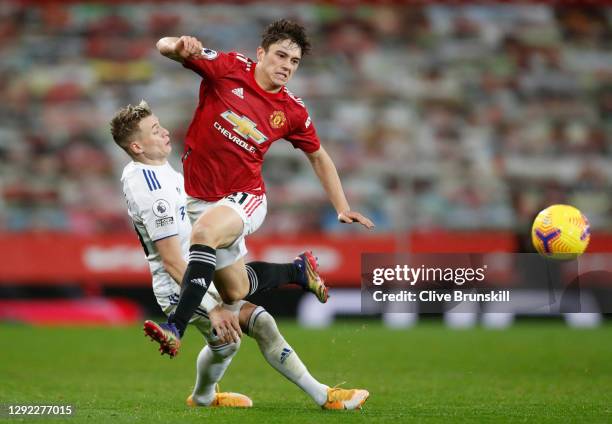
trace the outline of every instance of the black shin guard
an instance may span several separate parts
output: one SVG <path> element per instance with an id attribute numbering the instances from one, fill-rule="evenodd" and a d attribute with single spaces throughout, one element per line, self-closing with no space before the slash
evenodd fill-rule
<path id="1" fill-rule="evenodd" d="M 294 283 L 298 284 L 299 278 L 299 271 L 297 267 L 294 263 L 288 263 L 282 264 L 262 262 L 248 262 L 246 267 L 250 285 L 249 296 L 255 293 L 261 292 L 287 284 Z"/>
<path id="2" fill-rule="evenodd" d="M 169 322 L 173 322 L 176 326 L 181 336 L 182 337 L 189 322 L 196 309 L 200 304 L 212 281 L 216 264 L 216 250 L 208 246 L 195 244 L 190 247 L 189 262 L 182 283 L 180 300 L 173 315 L 169 318 Z"/>

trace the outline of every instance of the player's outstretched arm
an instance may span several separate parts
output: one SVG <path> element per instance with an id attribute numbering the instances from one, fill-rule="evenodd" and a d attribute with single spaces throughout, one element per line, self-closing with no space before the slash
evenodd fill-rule
<path id="1" fill-rule="evenodd" d="M 374 224 L 370 219 L 359 213 L 351 210 L 343 190 L 337 170 L 331 158 L 322 146 L 315 152 L 307 154 L 314 171 L 321 182 L 331 202 L 338 214 L 338 220 L 343 223 L 350 223 L 357 222 L 369 229 L 374 229 Z"/>
<path id="2" fill-rule="evenodd" d="M 201 54 L 203 47 L 202 43 L 194 37 L 188 36 L 183 36 L 179 37 L 164 37 L 159 40 L 156 45 L 159 52 L 166 57 L 182 63 L 186 59 L 199 56 Z"/>

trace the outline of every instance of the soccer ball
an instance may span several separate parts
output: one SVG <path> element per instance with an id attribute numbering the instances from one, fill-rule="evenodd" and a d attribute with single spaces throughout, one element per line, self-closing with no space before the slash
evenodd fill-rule
<path id="1" fill-rule="evenodd" d="M 532 242 L 536 250 L 542 255 L 549 258 L 565 260 L 574 259 L 581 255 L 587 247 L 590 240 L 590 226 L 586 217 L 575 207 L 568 205 L 557 204 L 548 207 L 540 212 L 535 219 L 532 228 Z"/>

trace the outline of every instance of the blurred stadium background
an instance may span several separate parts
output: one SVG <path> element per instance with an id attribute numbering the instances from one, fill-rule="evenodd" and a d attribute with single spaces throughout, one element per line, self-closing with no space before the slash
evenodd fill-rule
<path id="1" fill-rule="evenodd" d="M 315 249 L 331 287 L 358 288 L 360 252 L 409 251 L 444 252 L 530 252 L 529 228 L 535 213 L 551 203 L 569 203 L 581 209 L 591 221 L 593 236 L 589 252 L 612 251 L 612 53 L 612 9 L 569 2 L 513 5 L 501 2 L 484 5 L 408 2 L 250 3 L 228 4 L 172 2 L 59 2 L 3 1 L 0 6 L 0 225 L 0 317 L 27 321 L 97 319 L 86 314 L 98 313 L 111 323 L 124 312 L 128 321 L 138 318 L 141 305 L 147 314 L 158 312 L 149 288 L 148 269 L 128 218 L 118 180 L 127 158 L 110 139 L 108 120 L 120 106 L 146 99 L 169 131 L 175 144 L 173 163 L 179 170 L 182 141 L 196 102 L 198 78 L 157 53 L 153 45 L 160 36 L 192 34 L 216 50 L 236 50 L 252 56 L 263 27 L 273 19 L 289 16 L 306 24 L 315 47 L 289 86 L 306 100 L 323 142 L 337 164 L 353 208 L 371 215 L 378 225 L 374 235 L 354 226 L 340 226 L 305 158 L 282 141 L 273 145 L 264 167 L 270 206 L 265 224 L 250 241 L 251 258 L 285 261 L 305 247 Z M 278 314 L 295 314 L 301 293 L 283 291 L 264 302 Z M 45 306 L 59 310 L 54 315 L 21 301 L 34 298 L 55 298 Z M 607 263 L 607 255 L 595 255 L 595 263 Z M 132 302 L 109 302 L 110 297 L 126 298 Z"/>
<path id="2" fill-rule="evenodd" d="M 3 0 L 0 4 L 0 330 L 0 401 L 75 403 L 83 421 L 120 422 L 201 421 L 202 417 L 317 422 L 324 416 L 257 360 L 254 343 L 245 343 L 223 385 L 252 395 L 259 409 L 249 412 L 186 411 L 182 405 L 193 379 L 193 359 L 202 345 L 192 330 L 181 356 L 170 365 L 154 358 L 151 345 L 142 343 L 139 325 L 145 316 L 159 315 L 143 253 L 126 213 L 118 177 L 127 159 L 110 138 L 108 120 L 119 107 L 146 98 L 175 142 L 173 163 L 179 170 L 182 141 L 196 102 L 198 77 L 157 54 L 154 44 L 163 35 L 195 35 L 214 50 L 237 50 L 252 58 L 264 25 L 279 17 L 291 17 L 307 25 L 315 47 L 289 86 L 307 103 L 323 143 L 336 161 L 353 208 L 373 216 L 376 232 L 339 224 L 305 158 L 280 141 L 271 148 L 264 167 L 270 207 L 264 226 L 248 241 L 252 259 L 286 261 L 306 247 L 315 251 L 334 294 L 324 307 L 296 290 L 281 290 L 256 299 L 281 320 L 281 329 L 315 374 L 330 385 L 344 380 L 373 392 L 364 412 L 370 420 L 479 421 L 486 418 L 538 422 L 609 422 L 612 385 L 610 324 L 603 314 L 567 314 L 565 323 L 599 329 L 571 331 L 560 317 L 529 319 L 510 326 L 513 317 L 487 321 L 475 314 L 362 316 L 330 324 L 338 316 L 359 315 L 360 253 L 365 252 L 532 252 L 528 230 L 537 212 L 552 203 L 570 203 L 589 217 L 593 236 L 582 269 L 600 271 L 595 282 L 610 298 L 612 256 L 612 8 L 577 2 L 542 2 L 514 5 L 509 2 L 363 2 L 351 1 L 217 4 L 205 2 L 49 1 Z M 468 330 L 460 332 L 445 327 L 475 327 L 484 323 L 506 331 Z M 325 420 L 347 422 L 347 415 L 327 415 Z M 77 324 L 77 328 L 49 328 L 55 324 Z M 386 327 L 411 327 L 411 331 L 393 331 Z M 168 390 L 167 375 L 178 390 Z"/>

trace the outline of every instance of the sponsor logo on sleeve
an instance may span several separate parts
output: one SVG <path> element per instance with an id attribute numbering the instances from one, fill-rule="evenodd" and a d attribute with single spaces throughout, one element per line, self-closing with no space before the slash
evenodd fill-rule
<path id="1" fill-rule="evenodd" d="M 218 55 L 218 52 L 214 50 L 206 48 L 203 48 L 201 53 L 204 59 L 210 60 L 214 60 Z"/>
<path id="2" fill-rule="evenodd" d="M 160 218 L 156 220 L 155 221 L 155 227 L 158 228 L 159 228 L 171 225 L 174 223 L 174 217 L 169 216 L 169 217 Z"/>
<path id="3" fill-rule="evenodd" d="M 159 199 L 154 202 L 152 209 L 154 214 L 158 217 L 167 217 L 170 213 L 170 206 L 168 202 L 163 199 Z"/>
<path id="4" fill-rule="evenodd" d="M 310 116 L 308 116 L 306 121 L 305 122 L 305 128 L 309 128 L 309 127 L 311 124 L 311 120 Z"/>

